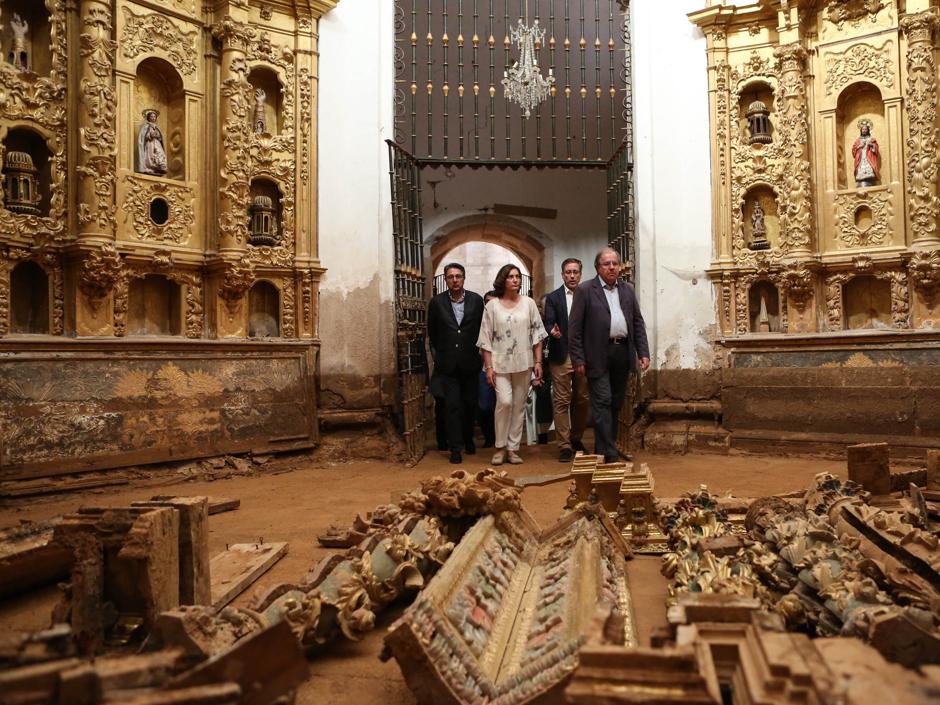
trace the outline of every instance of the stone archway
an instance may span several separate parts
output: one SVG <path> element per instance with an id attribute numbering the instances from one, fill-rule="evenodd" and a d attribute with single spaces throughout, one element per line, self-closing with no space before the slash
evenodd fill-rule
<path id="1" fill-rule="evenodd" d="M 545 273 L 544 269 L 545 247 L 538 238 L 538 231 L 525 223 L 483 216 L 479 217 L 462 218 L 438 229 L 429 241 L 431 262 L 429 272 L 434 272 L 441 263 L 445 255 L 458 246 L 471 242 L 483 242 L 495 244 L 505 248 L 516 254 L 532 275 L 533 296 L 537 299 L 545 293 Z"/>

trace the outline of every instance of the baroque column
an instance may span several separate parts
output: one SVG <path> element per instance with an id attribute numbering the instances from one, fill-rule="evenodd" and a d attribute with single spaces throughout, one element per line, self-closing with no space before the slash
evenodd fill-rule
<path id="1" fill-rule="evenodd" d="M 251 130 L 249 114 L 253 102 L 250 97 L 251 87 L 247 79 L 248 67 L 245 56 L 255 31 L 252 27 L 225 15 L 213 29 L 213 33 L 222 43 L 221 66 L 220 142 L 219 147 L 221 180 L 218 205 L 219 213 L 219 232 L 218 249 L 220 254 L 239 254 L 246 249 L 248 237 L 248 211 L 250 195 L 250 158 Z"/>
<path id="2" fill-rule="evenodd" d="M 933 41 L 934 33 L 940 22 L 940 13 L 935 7 L 923 12 L 902 17 L 900 25 L 907 38 L 906 68 L 907 76 L 905 94 L 909 125 L 907 143 L 907 186 L 909 218 L 913 248 L 918 249 L 930 249 L 940 247 L 940 234 L 936 231 L 940 201 L 937 196 L 938 155 L 937 106 L 937 74 Z"/>
<path id="3" fill-rule="evenodd" d="M 115 181 L 116 137 L 115 124 L 114 57 L 117 45 L 112 39 L 113 21 L 110 2 L 101 0 L 82 0 L 79 9 L 81 27 L 79 59 L 79 105 L 78 110 L 79 144 L 76 170 L 80 176 L 78 180 L 78 232 L 83 241 L 110 241 L 114 239 L 115 221 L 114 186 Z"/>
<path id="4" fill-rule="evenodd" d="M 798 42 L 776 48 L 774 53 L 779 65 L 780 75 L 780 85 L 777 100 L 777 130 L 785 155 L 782 192 L 780 196 L 780 220 L 782 239 L 786 243 L 788 259 L 804 259 L 811 256 L 813 224 L 811 170 L 809 159 L 809 120 L 806 88 L 803 74 L 807 53 Z"/>

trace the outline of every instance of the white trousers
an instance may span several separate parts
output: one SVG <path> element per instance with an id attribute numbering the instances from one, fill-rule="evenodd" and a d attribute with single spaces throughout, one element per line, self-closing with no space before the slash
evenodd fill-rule
<path id="1" fill-rule="evenodd" d="M 496 373 L 495 378 L 496 403 L 494 416 L 495 426 L 495 444 L 498 449 L 518 450 L 520 446 L 524 421 L 524 415 L 531 375 L 529 369 L 521 372 L 511 373 Z"/>

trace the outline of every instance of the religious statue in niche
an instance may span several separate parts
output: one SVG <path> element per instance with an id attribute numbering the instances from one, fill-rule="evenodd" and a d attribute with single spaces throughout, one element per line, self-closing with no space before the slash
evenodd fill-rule
<path id="1" fill-rule="evenodd" d="M 29 70 L 29 55 L 26 38 L 29 29 L 27 21 L 21 18 L 18 14 L 14 13 L 10 22 L 10 27 L 13 33 L 13 43 L 7 59 L 9 63 L 15 66 L 22 71 Z"/>
<path id="2" fill-rule="evenodd" d="M 167 157 L 163 134 L 156 122 L 160 112 L 152 108 L 142 112 L 145 119 L 138 132 L 137 149 L 137 172 L 162 176 L 167 173 Z"/>
<path id="3" fill-rule="evenodd" d="M 265 113 L 265 106 L 266 94 L 263 89 L 259 88 L 255 90 L 255 105 L 253 115 L 253 132 L 256 134 L 262 134 L 266 132 Z"/>
<path id="4" fill-rule="evenodd" d="M 751 213 L 752 235 L 752 239 L 750 245 L 750 249 L 755 250 L 760 250 L 769 249 L 770 244 L 766 237 L 766 232 L 765 214 L 759 200 L 754 199 Z"/>
<path id="5" fill-rule="evenodd" d="M 880 163 L 881 159 L 880 150 L 877 140 L 871 134 L 872 121 L 862 120 L 858 123 L 860 135 L 853 144 L 852 151 L 854 162 L 854 174 L 856 182 L 856 186 L 860 188 L 874 186 L 880 177 Z"/>

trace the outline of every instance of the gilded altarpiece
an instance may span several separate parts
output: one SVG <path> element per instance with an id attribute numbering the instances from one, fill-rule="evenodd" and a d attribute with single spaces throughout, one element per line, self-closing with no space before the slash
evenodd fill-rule
<path id="1" fill-rule="evenodd" d="M 936 328 L 940 318 L 940 237 L 938 233 L 937 32 L 940 11 L 931 0 L 826 0 L 770 1 L 734 5 L 718 0 L 689 18 L 703 30 L 707 44 L 712 134 L 714 259 L 709 274 L 715 285 L 722 339 L 770 333 L 812 335 L 871 328 L 911 331 Z"/>
<path id="2" fill-rule="evenodd" d="M 139 422 L 132 435 L 139 440 L 134 462 L 164 459 L 180 444 L 192 455 L 220 452 L 232 445 L 259 447 L 272 442 L 298 447 L 317 441 L 313 374 L 316 368 L 318 287 L 323 271 L 318 258 L 316 223 L 317 22 L 336 0 L 217 0 L 8 0 L 0 10 L 0 165 L 3 169 L 0 209 L 0 350 L 11 352 L 0 380 L 0 397 L 15 405 L 18 414 L 0 432 L 0 470 L 30 474 L 32 457 L 63 472 L 88 448 L 78 423 L 60 405 L 55 422 L 75 440 L 41 452 L 31 447 L 54 432 L 41 426 L 55 393 L 22 384 L 17 357 L 42 349 L 33 365 L 60 366 L 57 344 L 72 363 L 51 374 L 51 380 L 80 368 L 84 349 L 95 360 L 105 351 L 131 361 L 141 351 L 162 365 L 177 365 L 189 341 L 205 360 L 241 357 L 260 380 L 286 347 L 299 354 L 292 404 L 306 420 L 294 425 L 286 439 L 274 423 L 247 424 L 252 430 L 243 439 L 205 425 L 199 433 L 214 439 L 212 448 L 157 431 L 174 425 L 153 421 L 153 438 Z M 117 403 L 103 387 L 96 400 L 114 433 L 95 440 L 95 456 L 81 461 L 82 468 L 117 464 L 131 449 Z M 269 214 L 269 232 L 256 232 L 258 208 Z M 188 374 L 215 374 L 187 357 Z M 188 390 L 185 405 L 195 405 L 198 390 Z M 241 394 L 238 409 L 251 409 L 251 399 Z"/>

